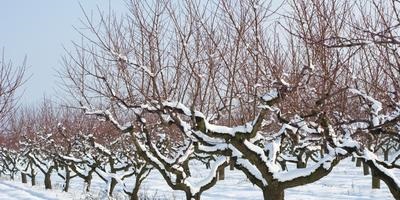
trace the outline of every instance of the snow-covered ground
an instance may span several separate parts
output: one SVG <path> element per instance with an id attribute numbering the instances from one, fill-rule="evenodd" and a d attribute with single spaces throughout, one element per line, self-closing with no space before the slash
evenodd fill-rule
<path id="1" fill-rule="evenodd" d="M 312 184 L 304 186 L 288 189 L 285 194 L 286 199 L 293 200 L 326 200 L 330 199 L 353 200 L 374 200 L 378 199 L 380 200 L 393 199 L 386 185 L 381 181 L 381 189 L 371 189 L 371 175 L 364 176 L 361 168 L 354 167 L 355 163 L 348 159 L 346 159 L 337 166 L 330 175 Z M 73 179 L 71 185 L 71 192 L 65 193 L 61 192 L 61 181 L 54 176 L 53 184 L 55 189 L 48 191 L 44 190 L 41 182 L 38 182 L 38 186 L 32 187 L 28 185 L 2 179 L 0 179 L 0 200 L 27 199 L 52 199 L 107 199 L 104 189 L 106 188 L 105 183 L 98 178 L 95 178 L 92 184 L 92 192 L 88 194 L 82 193 L 83 183 L 80 179 Z M 203 194 L 203 199 L 255 199 L 253 200 L 262 199 L 262 194 L 258 188 L 251 185 L 240 171 L 226 169 L 226 179 L 217 183 L 218 184 Z M 171 190 L 157 172 L 153 171 L 148 178 L 143 184 L 141 190 L 147 197 L 159 199 L 183 199 L 184 197 L 182 192 Z M 128 199 L 118 186 L 115 192 L 115 199 Z M 202 173 L 197 173 L 196 177 L 202 177 Z M 395 172 L 400 178 L 400 170 Z M 39 177 L 38 181 L 42 181 Z M 195 170 L 198 172 L 202 170 Z"/>
<path id="2" fill-rule="evenodd" d="M 41 200 L 45 199 L 48 200 L 69 199 L 73 199 L 72 195 L 68 193 L 62 193 L 58 191 L 49 190 L 45 190 L 40 187 L 31 187 L 25 184 L 24 184 L 17 182 L 12 181 L 0 180 L 0 199 L 3 200 Z"/>

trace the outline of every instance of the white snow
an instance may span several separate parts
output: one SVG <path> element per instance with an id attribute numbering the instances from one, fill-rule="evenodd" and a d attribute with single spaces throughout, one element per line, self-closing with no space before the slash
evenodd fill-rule
<path id="1" fill-rule="evenodd" d="M 371 107 L 372 120 L 373 126 L 377 126 L 379 125 L 381 116 L 380 117 L 379 113 L 382 109 L 382 103 L 378 101 L 372 97 L 356 89 L 350 89 L 350 93 L 351 92 L 354 94 L 359 95 L 366 99 L 367 100 L 372 104 Z"/>
<path id="2" fill-rule="evenodd" d="M 329 175 L 314 183 L 289 189 L 285 193 L 285 199 L 290 200 L 328 200 L 335 199 L 358 200 L 390 200 L 394 198 L 385 184 L 381 181 L 381 189 L 371 189 L 371 175 L 363 176 L 362 168 L 356 168 L 354 163 L 349 158 L 343 161 L 336 167 L 332 171 Z M 23 184 L 19 183 L 19 178 L 15 181 L 8 181 L 0 178 L 0 199 L 9 200 L 49 200 L 57 199 L 61 200 L 74 199 L 107 199 L 106 190 L 106 184 L 99 177 L 95 176 L 91 186 L 92 192 L 88 193 L 83 193 L 83 181 L 78 178 L 72 179 L 70 192 L 66 193 L 61 192 L 61 184 L 62 180 L 57 177 L 57 175 L 53 175 L 53 190 L 43 190 L 43 178 L 39 172 L 38 177 L 38 186 L 31 187 L 29 184 Z M 203 193 L 202 199 L 209 200 L 217 199 L 224 200 L 236 200 L 247 199 L 262 200 L 262 192 L 255 186 L 248 182 L 244 174 L 238 170 L 230 171 L 227 167 L 225 176 L 225 180 L 218 181 L 216 185 Z M 184 193 L 180 191 L 174 191 L 169 188 L 157 170 L 153 170 L 143 184 L 140 191 L 147 196 L 152 198 L 167 199 L 174 199 L 178 200 L 185 199 Z M 119 183 L 114 194 L 114 198 L 124 200 L 130 199 L 123 194 L 123 187 Z M 203 170 L 201 165 L 196 165 L 192 171 L 196 177 L 202 178 L 208 173 Z M 133 185 L 133 179 L 127 179 L 127 186 Z M 400 178 L 400 169 L 394 172 Z M 295 166 L 288 166 L 292 168 Z"/>
<path id="3" fill-rule="evenodd" d="M 310 61 L 309 68 L 312 72 L 313 71 L 315 70 L 315 65 L 311 62 Z"/>
<path id="4" fill-rule="evenodd" d="M 263 99 L 261 100 L 267 101 L 267 102 L 272 100 L 278 97 L 278 90 L 276 89 L 274 89 L 270 91 L 265 94 L 261 97 Z"/>
<path id="5" fill-rule="evenodd" d="M 208 130 L 215 133 L 226 134 L 234 136 L 237 133 L 249 133 L 251 132 L 253 128 L 252 123 L 249 122 L 244 125 L 240 126 L 232 127 L 217 125 L 208 123 L 207 119 L 206 121 L 205 119 L 205 123 L 207 130 Z"/>
<path id="6" fill-rule="evenodd" d="M 0 179 L 0 199 L 3 200 L 48 200 L 69 199 L 73 199 L 74 195 L 71 193 L 63 193 L 59 191 L 55 190 L 45 190 L 43 186 L 39 186 L 33 187 L 17 182 L 13 181 L 9 181 Z"/>

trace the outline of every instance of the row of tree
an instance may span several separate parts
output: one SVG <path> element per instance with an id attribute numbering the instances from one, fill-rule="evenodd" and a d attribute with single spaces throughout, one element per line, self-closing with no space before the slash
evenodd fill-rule
<path id="1" fill-rule="evenodd" d="M 172 189 L 185 192 L 187 199 L 200 199 L 202 193 L 216 184 L 218 177 L 223 178 L 223 169 L 229 165 L 245 174 L 250 182 L 261 189 L 265 199 L 283 200 L 285 189 L 312 183 L 329 174 L 340 161 L 350 156 L 356 157 L 369 167 L 374 177 L 386 183 L 395 199 L 400 199 L 400 180 L 392 173 L 392 169 L 399 168 L 400 152 L 398 148 L 400 141 L 400 81 L 399 40 L 398 35 L 400 20 L 398 13 L 400 1 L 292 0 L 278 5 L 274 2 L 253 0 L 243 1 L 194 1 L 182 2 L 159 0 L 148 3 L 137 0 L 126 2 L 130 12 L 120 17 L 112 13 L 107 15 L 100 12 L 98 21 L 85 14 L 83 40 L 63 58 L 65 69 L 61 72 L 68 97 L 68 105 L 80 111 L 63 110 L 58 113 L 45 102 L 39 112 L 28 110 L 8 123 L 8 138 L 16 137 L 17 147 L 4 149 L 3 171 L 12 175 L 18 172 L 34 178 L 34 169 L 45 173 L 45 185 L 49 189 L 50 175 L 54 170 L 65 180 L 65 189 L 73 176 L 83 178 L 88 187 L 93 173 L 98 174 L 109 185 L 108 189 L 110 196 L 116 183 L 122 184 L 125 191 L 135 199 L 140 185 L 151 169 L 157 169 Z M 191 159 L 209 166 L 208 175 L 199 182 L 192 182 Z M 132 189 L 125 187 L 124 179 L 134 175 L 136 186 Z M 377 155 L 379 148 L 384 152 L 383 158 Z"/>

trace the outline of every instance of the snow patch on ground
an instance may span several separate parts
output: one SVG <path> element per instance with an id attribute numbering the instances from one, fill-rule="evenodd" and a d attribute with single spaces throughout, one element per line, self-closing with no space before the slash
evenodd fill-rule
<path id="1" fill-rule="evenodd" d="M 354 167 L 356 162 L 351 162 L 351 159 L 346 159 L 333 169 L 332 173 L 315 183 L 286 190 L 285 197 L 288 200 L 328 200 L 335 199 L 358 200 L 390 200 L 394 198 L 385 184 L 381 181 L 381 189 L 371 189 L 371 175 L 364 176 L 361 167 Z M 44 178 L 38 173 L 38 186 L 31 187 L 29 184 L 23 184 L 16 181 L 11 181 L 0 179 L 0 200 L 44 200 L 67 199 L 107 199 L 106 192 L 106 184 L 96 176 L 92 183 L 92 193 L 83 193 L 83 182 L 80 178 L 72 179 L 70 193 L 61 192 L 62 181 L 55 175 L 53 175 L 53 190 L 45 190 L 42 182 Z M 248 182 L 244 174 L 237 170 L 230 171 L 227 167 L 225 176 L 225 180 L 220 181 L 211 189 L 203 193 L 202 199 L 207 200 L 217 199 L 222 200 L 232 200 L 247 199 L 262 200 L 262 193 L 257 187 Z M 170 199 L 179 200 L 185 198 L 183 192 L 171 190 L 156 170 L 153 170 L 149 176 L 142 185 L 141 192 L 151 199 Z M 203 165 L 196 165 L 193 171 L 194 175 L 193 180 L 204 178 L 211 169 L 206 170 Z M 117 185 L 114 195 L 115 199 L 130 199 L 123 193 L 121 185 Z M 400 177 L 400 170 L 394 170 L 393 172 Z M 127 183 L 128 188 L 134 183 Z"/>

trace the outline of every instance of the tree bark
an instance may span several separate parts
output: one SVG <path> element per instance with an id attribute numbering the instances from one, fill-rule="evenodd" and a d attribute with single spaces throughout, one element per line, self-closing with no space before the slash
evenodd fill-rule
<path id="1" fill-rule="evenodd" d="M 69 188 L 70 180 L 71 179 L 70 175 L 70 171 L 68 166 L 65 166 L 65 170 L 66 174 L 65 177 L 65 181 L 63 190 L 64 192 L 68 192 Z"/>
<path id="2" fill-rule="evenodd" d="M 36 185 L 36 175 L 34 169 L 32 165 L 32 163 L 30 163 L 31 173 L 30 171 L 31 184 L 32 186 Z"/>
<path id="3" fill-rule="evenodd" d="M 230 158 L 230 162 L 229 165 L 230 163 L 229 167 L 230 165 L 230 170 L 233 171 L 234 169 L 235 163 L 232 158 L 231 160 Z"/>
<path id="4" fill-rule="evenodd" d="M 201 193 L 198 193 L 194 195 L 193 199 L 196 200 L 200 200 Z"/>
<path id="5" fill-rule="evenodd" d="M 225 167 L 224 167 L 219 170 L 218 171 L 218 180 L 224 180 L 225 178 Z"/>
<path id="6" fill-rule="evenodd" d="M 186 200 L 192 200 L 192 195 L 190 191 L 189 190 L 185 190 Z"/>
<path id="7" fill-rule="evenodd" d="M 322 147 L 320 151 L 321 158 L 324 158 L 325 152 L 325 151 Z"/>
<path id="8" fill-rule="evenodd" d="M 90 190 L 91 183 L 92 177 L 91 175 L 90 175 L 86 177 L 84 181 L 85 185 L 84 187 L 86 188 L 84 188 L 85 192 L 89 192 Z"/>
<path id="9" fill-rule="evenodd" d="M 384 161 L 388 161 L 389 159 L 389 151 L 383 151 L 384 155 Z"/>
<path id="10" fill-rule="evenodd" d="M 379 189 L 380 187 L 380 179 L 373 175 L 372 176 L 372 188 L 375 189 Z"/>
<path id="11" fill-rule="evenodd" d="M 139 200 L 139 187 L 135 187 L 130 195 L 130 200 Z"/>
<path id="12" fill-rule="evenodd" d="M 27 175 L 26 174 L 21 172 L 21 179 L 22 183 L 27 183 Z"/>
<path id="13" fill-rule="evenodd" d="M 361 158 L 357 158 L 356 161 L 356 167 L 361 167 L 362 161 L 362 159 Z"/>
<path id="14" fill-rule="evenodd" d="M 186 199 L 189 200 L 200 200 L 201 199 L 200 196 L 201 198 L 201 193 L 198 193 L 193 195 L 190 193 L 186 193 Z"/>
<path id="15" fill-rule="evenodd" d="M 373 187 L 375 184 L 376 188 L 379 188 L 380 186 L 380 181 L 378 180 L 382 180 L 388 187 L 394 198 L 394 199 L 399 200 L 400 200 L 400 187 L 397 183 L 396 179 L 393 177 L 380 170 L 377 166 L 377 164 L 372 161 L 367 161 L 367 162 L 370 167 L 374 180 L 373 178 L 372 183 Z"/>
<path id="16" fill-rule="evenodd" d="M 143 167 L 142 169 L 136 176 L 135 186 L 134 187 L 132 191 L 130 199 L 133 200 L 139 200 L 139 191 L 141 183 L 141 178 L 144 173 Z"/>
<path id="17" fill-rule="evenodd" d="M 44 185 L 45 185 L 45 189 L 52 189 L 51 180 L 51 172 L 47 172 L 46 174 L 45 172 Z"/>
<path id="18" fill-rule="evenodd" d="M 34 186 L 36 185 L 36 176 L 33 172 L 31 175 L 31 185 Z"/>
<path id="19" fill-rule="evenodd" d="M 298 169 L 299 168 L 306 168 L 307 166 L 308 165 L 304 162 L 300 161 L 298 161 L 296 165 Z"/>
<path id="20" fill-rule="evenodd" d="M 111 181 L 108 195 L 111 196 L 112 196 L 113 191 L 117 183 L 117 181 L 113 178 L 111 178 Z"/>
<path id="21" fill-rule="evenodd" d="M 369 168 L 368 164 L 366 164 L 363 160 L 363 174 L 365 175 L 369 175 L 370 173 L 369 172 Z"/>
<path id="22" fill-rule="evenodd" d="M 116 179 L 112 178 L 111 179 L 110 187 L 108 192 L 108 196 L 111 197 L 113 193 L 113 191 L 117 183 Z M 110 157 L 109 155 L 109 160 L 111 171 L 111 173 L 115 174 L 116 172 L 114 165 L 114 160 L 111 155 Z"/>
<path id="23" fill-rule="evenodd" d="M 284 200 L 284 190 L 279 188 L 267 188 L 263 190 L 263 194 L 264 200 Z"/>

